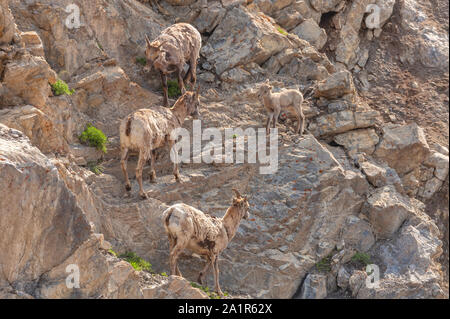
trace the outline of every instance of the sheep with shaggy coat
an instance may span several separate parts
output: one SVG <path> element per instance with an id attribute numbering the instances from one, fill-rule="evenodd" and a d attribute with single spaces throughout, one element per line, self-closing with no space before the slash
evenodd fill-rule
<path id="1" fill-rule="evenodd" d="M 147 36 L 145 37 L 147 45 L 146 50 L 147 65 L 146 70 L 148 71 L 153 67 L 160 72 L 164 94 L 164 100 L 163 105 L 168 107 L 168 94 L 167 75 L 177 71 L 178 83 L 182 93 L 185 92 L 184 80 L 189 81 L 190 81 L 193 87 L 196 85 L 196 75 L 197 61 L 199 57 L 201 45 L 201 36 L 197 29 L 191 25 L 186 23 L 177 23 L 165 29 L 154 41 L 150 42 Z M 185 62 L 189 63 L 189 69 L 184 79 L 182 75 Z"/>
<path id="2" fill-rule="evenodd" d="M 170 255 L 169 260 L 171 275 L 176 275 L 181 276 L 177 263 L 178 257 L 185 248 L 189 249 L 193 252 L 206 258 L 207 262 L 204 268 L 200 273 L 197 281 L 202 285 L 202 279 L 211 265 L 214 271 L 215 290 L 219 295 L 223 295 L 219 283 L 219 276 L 218 259 L 219 255 L 228 245 L 235 235 L 242 219 L 248 219 L 248 214 L 249 204 L 246 196 L 242 197 L 237 190 L 233 189 L 235 195 L 230 206 L 223 217 L 219 218 L 206 214 L 199 210 L 191 206 L 182 203 L 174 205 L 165 210 L 162 217 L 164 226 L 169 239 L 170 249 Z"/>

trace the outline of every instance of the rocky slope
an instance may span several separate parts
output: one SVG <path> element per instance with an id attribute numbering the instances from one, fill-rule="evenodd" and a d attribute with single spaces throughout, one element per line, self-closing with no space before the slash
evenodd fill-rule
<path id="1" fill-rule="evenodd" d="M 448 22 L 443 11 L 449 4 L 439 0 L 427 5 L 415 0 L 366 1 L 265 0 L 177 1 L 95 0 L 0 0 L 0 298 L 207 298 L 206 294 L 190 285 L 203 263 L 197 256 L 184 255 L 179 266 L 186 279 L 135 272 L 131 265 L 107 252 L 110 248 L 119 253 L 131 251 L 151 262 L 156 273 L 168 272 L 168 245 L 160 217 L 166 206 L 180 201 L 216 216 L 222 216 L 229 204 L 232 186 L 251 196 L 251 219 L 242 222 L 237 234 L 220 259 L 222 288 L 233 295 L 267 298 L 448 298 Z M 160 104 L 162 99 L 158 74 L 144 72 L 138 58 L 144 57 L 145 34 L 152 40 L 164 28 L 175 22 L 190 22 L 202 33 L 203 45 L 197 72 L 201 89 L 202 127 L 262 128 L 266 115 L 256 93 L 261 82 L 269 79 L 273 87 L 298 87 L 304 92 L 308 131 L 302 138 L 292 133 L 291 117 L 279 125 L 277 174 L 261 175 L 257 164 L 182 164 L 182 184 L 174 183 L 166 149 L 157 153 L 158 184 L 143 183 L 149 199 L 140 201 L 134 180 L 132 193 L 125 194 L 119 160 L 118 122 L 133 110 Z M 79 142 L 78 136 L 90 122 L 109 136 L 106 155 Z M 370 256 L 370 263 L 380 267 L 379 286 L 366 286 L 365 265 L 354 256 Z M 75 263 L 80 271 L 80 288 L 66 288 L 67 266 Z M 53 96 L 50 86 L 60 78 L 76 91 L 71 95 Z M 67 6 L 73 4 L 80 9 L 80 26 L 67 24 Z M 380 14 L 379 25 L 372 25 L 367 7 L 376 4 Z M 105 171 L 98 176 L 89 170 L 88 162 L 101 161 Z M 135 156 L 129 160 L 129 177 L 134 177 Z M 191 120 L 183 125 L 192 131 Z"/>

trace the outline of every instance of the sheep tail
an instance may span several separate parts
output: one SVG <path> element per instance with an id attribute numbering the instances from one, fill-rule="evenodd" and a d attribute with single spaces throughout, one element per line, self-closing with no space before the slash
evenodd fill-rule
<path id="1" fill-rule="evenodd" d="M 132 116 L 129 116 L 127 120 L 125 132 L 126 136 L 130 136 L 131 128 Z"/>

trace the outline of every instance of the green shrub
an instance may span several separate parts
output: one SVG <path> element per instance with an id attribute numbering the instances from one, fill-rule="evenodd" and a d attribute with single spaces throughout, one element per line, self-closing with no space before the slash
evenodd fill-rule
<path id="1" fill-rule="evenodd" d="M 168 97 L 171 98 L 175 98 L 180 96 L 181 95 L 181 91 L 176 80 L 169 80 L 168 83 Z"/>
<path id="2" fill-rule="evenodd" d="M 330 255 L 323 258 L 318 262 L 317 262 L 315 266 L 316 266 L 317 270 L 321 272 L 327 272 L 331 271 L 331 255 Z"/>
<path id="3" fill-rule="evenodd" d="M 365 265 L 366 266 L 370 264 L 371 264 L 371 259 L 370 255 L 366 253 L 356 252 L 354 256 L 352 257 L 352 261 L 356 263 L 361 263 Z"/>
<path id="4" fill-rule="evenodd" d="M 97 175 L 101 175 L 99 174 L 103 173 L 104 169 L 103 165 L 100 164 L 96 161 L 90 161 L 92 162 L 88 162 L 87 165 L 90 170 Z"/>
<path id="5" fill-rule="evenodd" d="M 76 91 L 73 89 L 70 90 L 68 86 L 65 82 L 61 80 L 57 80 L 54 84 L 51 84 L 52 91 L 55 96 L 63 95 L 64 94 L 71 95 Z"/>
<path id="6" fill-rule="evenodd" d="M 165 277 L 169 277 L 168 276 L 166 272 L 162 272 L 161 275 Z"/>
<path id="7" fill-rule="evenodd" d="M 114 256 L 117 257 L 117 254 L 114 250 L 110 249 L 107 251 Z"/>
<path id="8" fill-rule="evenodd" d="M 282 35 L 286 35 L 289 33 L 281 27 L 279 26 L 275 27 L 277 28 L 278 32 L 282 34 Z"/>
<path id="9" fill-rule="evenodd" d="M 107 138 L 103 132 L 90 124 L 88 124 L 85 129 L 82 133 L 79 138 L 81 142 L 97 148 L 105 153 L 106 153 L 106 148 Z"/>
<path id="10" fill-rule="evenodd" d="M 123 259 L 131 264 L 134 269 L 138 271 L 143 271 L 153 272 L 151 267 L 153 266 L 147 261 L 138 256 L 133 252 L 127 252 L 117 257 L 119 257 Z"/>
<path id="11" fill-rule="evenodd" d="M 202 286 L 195 282 L 191 282 L 191 286 L 195 288 L 197 288 L 201 290 L 207 294 L 210 299 L 221 299 L 221 296 L 214 292 L 211 292 L 208 287 L 206 287 Z M 224 297 L 225 296 L 229 296 L 229 293 L 227 292 L 223 292 Z"/>
<path id="12" fill-rule="evenodd" d="M 136 57 L 136 63 L 141 65 L 144 66 L 147 64 L 147 59 L 144 57 Z"/>

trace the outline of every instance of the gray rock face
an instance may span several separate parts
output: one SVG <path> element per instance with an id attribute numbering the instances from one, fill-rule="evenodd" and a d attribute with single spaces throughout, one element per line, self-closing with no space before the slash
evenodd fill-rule
<path id="1" fill-rule="evenodd" d="M 350 72 L 346 71 L 341 71 L 333 74 L 325 80 L 319 83 L 318 87 L 315 94 L 316 97 L 323 97 L 329 99 L 336 99 L 341 97 L 347 94 L 354 94 L 355 90 L 352 77 Z"/>
<path id="2" fill-rule="evenodd" d="M 260 64 L 264 62 L 273 55 L 290 46 L 290 42 L 287 37 L 278 32 L 273 25 L 260 15 L 253 13 L 242 7 L 236 7 L 229 11 L 210 37 L 207 44 L 202 48 L 201 53 L 215 68 L 216 73 L 220 75 L 225 71 L 231 68 L 253 62 Z"/>
<path id="3" fill-rule="evenodd" d="M 353 248 L 355 251 L 366 252 L 373 246 L 375 242 L 375 237 L 371 225 L 366 221 L 359 218 L 355 216 L 348 216 L 345 221 L 341 237 L 344 242 L 346 248 Z"/>
<path id="4" fill-rule="evenodd" d="M 300 299 L 324 299 L 327 294 L 327 290 L 326 283 L 327 285 L 327 280 L 325 275 L 315 274 L 308 274 L 305 279 L 300 293 Z"/>
<path id="5" fill-rule="evenodd" d="M 319 27 L 319 25 L 312 19 L 307 19 L 294 29 L 291 32 L 299 36 L 299 38 L 303 39 L 307 41 L 317 49 L 320 50 L 326 43 L 327 39 L 327 35 L 325 30 Z"/>
<path id="6" fill-rule="evenodd" d="M 378 189 L 367 199 L 367 214 L 377 236 L 383 238 L 389 238 L 395 233 L 406 219 L 413 214 L 415 210 L 411 203 L 409 198 L 398 193 L 393 186 L 389 185 Z"/>
<path id="7" fill-rule="evenodd" d="M 395 169 L 400 176 L 412 170 L 420 165 L 427 157 L 430 150 L 423 131 L 416 123 L 405 125 L 395 125 L 385 126 L 383 129 L 383 137 L 374 154 L 374 156 L 386 162 L 391 167 Z"/>

